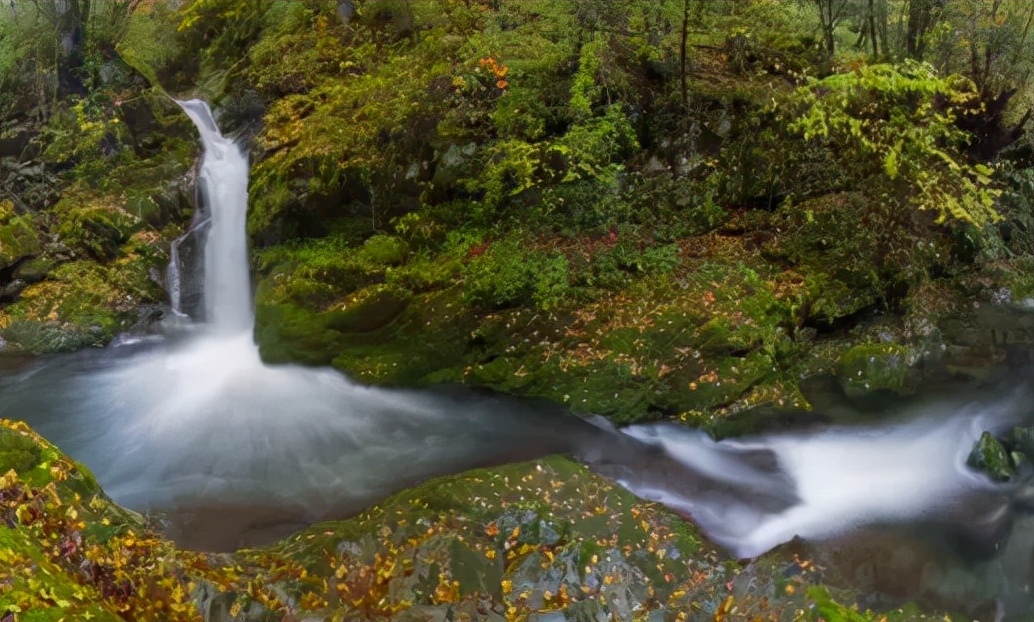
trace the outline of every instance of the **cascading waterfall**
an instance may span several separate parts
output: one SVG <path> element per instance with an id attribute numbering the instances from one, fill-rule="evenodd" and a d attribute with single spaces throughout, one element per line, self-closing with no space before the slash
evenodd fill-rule
<path id="1" fill-rule="evenodd" d="M 197 99 L 178 102 L 198 128 L 204 148 L 199 181 L 203 200 L 211 209 L 211 220 L 204 249 L 204 307 L 207 323 L 216 331 L 227 333 L 242 333 L 252 331 L 254 323 L 246 233 L 248 162 L 246 155 L 234 141 L 222 136 L 207 104 Z"/>
<path id="2" fill-rule="evenodd" d="M 573 453 L 642 496 L 656 499 L 692 516 L 712 538 L 737 556 L 755 556 L 796 536 L 824 540 L 866 525 L 950 521 L 1006 543 L 1014 490 L 997 486 L 965 466 L 965 458 L 980 430 L 1030 422 L 1030 393 L 1020 390 L 1002 397 L 935 402 L 906 420 L 880 427 L 831 429 L 716 442 L 700 432 L 671 424 L 633 426 L 621 432 L 585 422 L 544 404 L 458 393 L 374 389 L 354 384 L 333 370 L 263 365 L 251 336 L 254 322 L 245 230 L 248 165 L 243 150 L 221 134 L 206 104 L 193 100 L 179 103 L 197 126 L 205 149 L 199 182 L 211 221 L 204 250 L 204 309 L 207 329 L 184 340 L 91 352 L 51 360 L 27 373 L 1 379 L 3 416 L 23 418 L 92 469 L 113 498 L 136 509 L 158 508 L 168 512 L 180 541 L 202 548 L 223 548 L 270 539 L 270 534 L 248 536 L 259 522 L 289 525 L 351 513 L 393 491 L 434 475 L 559 452 Z M 1029 589 L 1029 570 L 1017 588 Z"/>

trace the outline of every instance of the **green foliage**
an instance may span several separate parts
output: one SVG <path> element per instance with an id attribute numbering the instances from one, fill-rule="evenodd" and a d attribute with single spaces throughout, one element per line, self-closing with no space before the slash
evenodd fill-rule
<path id="1" fill-rule="evenodd" d="M 502 308 L 530 302 L 540 309 L 551 310 L 563 305 L 569 290 L 569 271 L 566 258 L 560 253 L 528 248 L 524 240 L 517 237 L 510 237 L 499 241 L 475 247 L 477 253 L 464 268 L 464 298 L 468 303 L 493 308 Z"/>
<path id="2" fill-rule="evenodd" d="M 927 65 L 905 63 L 901 65 L 876 65 L 860 67 L 853 72 L 833 75 L 800 88 L 775 107 L 776 116 L 793 135 L 828 149 L 859 185 L 876 184 L 866 190 L 880 200 L 892 202 L 900 209 L 914 208 L 934 214 L 937 223 L 952 221 L 979 225 L 996 220 L 995 199 L 1001 193 L 992 185 L 990 167 L 969 162 L 962 150 L 970 138 L 953 123 L 963 107 L 978 96 L 971 82 L 958 76 L 941 77 Z"/>
<path id="3" fill-rule="evenodd" d="M 123 244 L 128 241 L 131 235 L 143 227 L 143 222 L 118 207 L 97 202 L 91 203 L 87 201 L 80 203 L 74 199 L 64 201 L 57 206 L 57 232 L 65 243 L 83 250 L 97 261 L 106 263 L 121 255 Z"/>
<path id="4" fill-rule="evenodd" d="M 940 19 L 925 37 L 929 60 L 943 72 L 954 72 L 962 74 L 973 80 L 981 94 L 992 96 L 1029 85 L 1034 55 L 1034 39 L 1031 32 L 1031 21 L 1034 17 L 1034 10 L 1029 3 L 1021 0 L 999 0 L 992 2 L 977 0 L 958 0 L 944 4 Z"/>
<path id="5" fill-rule="evenodd" d="M 248 48 L 257 40 L 262 28 L 264 16 L 270 5 L 269 0 L 197 0 L 183 6 L 178 30 L 185 48 L 200 51 L 202 64 L 212 69 L 222 68 L 244 57 Z"/>
<path id="6" fill-rule="evenodd" d="M 119 152 L 120 142 L 119 138 L 123 131 L 120 118 L 111 100 L 104 94 L 94 94 L 88 98 L 73 98 L 67 109 L 59 108 L 51 119 L 47 129 L 48 145 L 43 155 L 48 161 L 59 164 L 75 164 L 75 176 L 95 186 L 103 184 L 112 166 L 112 160 Z"/>
<path id="7" fill-rule="evenodd" d="M 31 215 L 18 216 L 14 215 L 12 204 L 8 201 L 0 201 L 0 269 L 5 268 L 24 258 L 38 254 L 42 247 L 41 236 L 35 219 Z"/>
<path id="8" fill-rule="evenodd" d="M 124 61 L 148 80 L 153 85 L 160 85 L 158 70 L 180 53 L 174 30 L 171 26 L 174 16 L 171 10 L 163 4 L 157 2 L 148 10 L 137 10 L 130 14 L 124 36 L 117 43 L 116 50 Z"/>
<path id="9" fill-rule="evenodd" d="M 604 50 L 602 38 L 594 38 L 582 46 L 579 61 L 579 67 L 572 84 L 571 91 L 570 106 L 573 114 L 577 117 L 585 118 L 591 116 L 594 107 L 598 101 L 602 92 L 598 79 L 602 66 L 602 57 Z"/>

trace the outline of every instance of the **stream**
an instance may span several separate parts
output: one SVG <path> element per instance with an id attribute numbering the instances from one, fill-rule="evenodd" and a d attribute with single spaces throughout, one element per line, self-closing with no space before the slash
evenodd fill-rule
<path id="1" fill-rule="evenodd" d="M 10 363 L 0 370 L 0 417 L 21 419 L 92 470 L 108 494 L 122 505 L 159 516 L 169 536 L 185 547 L 223 551 L 272 542 L 316 520 L 350 516 L 393 493 L 434 476 L 559 453 L 570 454 L 643 497 L 656 500 L 691 518 L 734 558 L 752 558 L 781 546 L 822 560 L 830 576 L 865 593 L 875 607 L 913 599 L 932 605 L 963 608 L 981 602 L 980 616 L 1014 620 L 1030 619 L 1034 555 L 1034 486 L 1029 471 L 1021 481 L 1000 485 L 965 465 L 979 434 L 1034 423 L 1034 393 L 1024 377 L 988 388 L 950 391 L 901 403 L 878 424 L 828 424 L 721 441 L 686 426 L 664 423 L 614 429 L 604 422 L 573 415 L 557 405 L 454 388 L 416 391 L 365 387 L 330 369 L 264 365 L 254 343 L 245 223 L 248 162 L 237 145 L 222 136 L 203 102 L 181 102 L 198 127 L 206 148 L 200 177 L 209 218 L 204 247 L 204 321 L 169 329 L 165 334 L 121 339 L 105 349 Z"/>

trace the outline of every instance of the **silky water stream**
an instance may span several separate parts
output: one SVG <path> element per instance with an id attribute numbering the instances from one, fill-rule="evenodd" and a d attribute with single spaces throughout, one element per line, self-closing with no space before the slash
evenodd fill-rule
<path id="1" fill-rule="evenodd" d="M 0 416 L 25 420 L 69 454 L 89 466 L 112 498 L 128 507 L 165 514 L 170 535 L 186 547 L 222 550 L 271 541 L 315 520 L 350 515 L 393 492 L 433 476 L 561 452 L 570 453 L 644 497 L 655 499 L 693 518 L 711 538 L 737 558 L 753 557 L 791 540 L 828 565 L 831 576 L 871 594 L 876 606 L 910 598 L 956 607 L 991 602 L 984 614 L 1015 620 L 1030 619 L 1034 545 L 1034 489 L 1029 479 L 1002 486 L 964 465 L 980 432 L 1034 424 L 1034 396 L 1026 382 L 1016 381 L 996 390 L 913 402 L 880 426 L 841 425 L 716 442 L 701 432 L 672 424 L 639 425 L 621 430 L 570 415 L 556 405 L 452 389 L 433 391 L 388 390 L 359 386 L 334 370 L 264 365 L 252 340 L 253 318 L 245 229 L 248 162 L 238 145 L 222 136 L 206 104 L 195 100 L 180 103 L 198 127 L 205 148 L 199 181 L 206 210 L 202 322 L 159 336 L 121 340 L 109 348 L 44 359 L 0 372 Z"/>

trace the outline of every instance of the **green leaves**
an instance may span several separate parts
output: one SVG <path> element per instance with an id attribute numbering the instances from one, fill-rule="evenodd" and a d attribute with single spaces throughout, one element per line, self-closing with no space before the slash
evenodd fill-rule
<path id="1" fill-rule="evenodd" d="M 941 77 L 929 65 L 908 62 L 897 65 L 873 65 L 860 67 L 851 72 L 811 81 L 791 94 L 773 110 L 790 131 L 807 141 L 823 143 L 860 185 L 878 184 L 872 188 L 903 207 L 908 206 L 933 213 L 938 223 L 957 221 L 979 226 L 997 219 L 994 204 L 999 192 L 993 185 L 988 167 L 969 163 L 964 149 L 971 137 L 956 126 L 955 121 L 979 95 L 971 81 L 958 76 Z"/>

